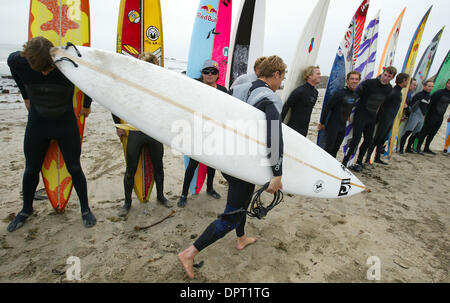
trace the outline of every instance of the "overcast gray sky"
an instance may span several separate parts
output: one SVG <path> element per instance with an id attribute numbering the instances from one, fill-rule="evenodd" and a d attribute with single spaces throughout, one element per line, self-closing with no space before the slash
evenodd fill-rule
<path id="1" fill-rule="evenodd" d="M 450 0 L 371 0 L 368 16 L 368 20 L 373 18 L 378 10 L 381 9 L 380 25 L 378 49 L 378 61 L 391 28 L 404 7 L 407 7 L 400 36 L 395 65 L 401 69 L 411 39 L 421 19 L 429 7 L 433 6 L 423 37 L 416 65 L 424 51 L 435 35 L 442 27 L 446 26 L 435 60 L 431 70 L 431 74 L 436 72 L 450 47 Z M 310 14 L 318 0 L 267 0 L 266 15 L 265 40 L 264 55 L 276 54 L 282 57 L 286 63 L 290 64 L 299 38 Z M 187 60 L 191 33 L 199 0 L 161 0 L 163 17 L 165 52 L 166 57 L 172 57 Z M 321 67 L 323 74 L 328 74 L 331 68 L 337 48 L 353 15 L 362 0 L 331 0 L 330 6 L 317 62 Z M 119 0 L 90 0 L 91 24 L 91 38 L 93 47 L 114 51 L 116 38 Z M 0 43 L 15 44 L 22 44 L 27 38 L 27 33 L 29 6 L 29 0 L 0 0 Z M 233 12 L 237 11 L 241 0 L 233 0 Z"/>

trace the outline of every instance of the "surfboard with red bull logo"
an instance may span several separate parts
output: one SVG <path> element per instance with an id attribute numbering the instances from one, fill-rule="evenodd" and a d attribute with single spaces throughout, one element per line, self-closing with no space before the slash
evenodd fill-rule
<path id="1" fill-rule="evenodd" d="M 89 0 L 30 0 L 29 24 L 28 29 L 28 38 L 42 36 L 48 39 L 56 46 L 65 45 L 68 41 L 76 45 L 90 46 L 90 23 Z M 68 171 L 62 154 L 56 141 L 52 140 L 44 160 L 41 172 L 47 195 L 52 206 L 58 212 L 63 212 L 69 200 L 73 187 L 71 176 Z M 73 97 L 73 106 L 76 117 L 79 114 L 83 105 L 85 96 L 77 87 L 75 87 Z M 77 121 L 80 133 L 80 145 L 82 142 L 85 124 L 85 117 L 81 116 Z"/>
<path id="2" fill-rule="evenodd" d="M 192 33 L 186 75 L 197 80 L 201 77 L 201 71 L 205 60 L 210 59 L 216 61 L 219 65 L 219 76 L 217 84 L 224 86 L 228 65 L 228 57 L 230 41 L 232 8 L 232 0 L 200 0 L 199 6 L 195 16 L 194 28 Z M 207 167 L 201 163 L 195 173 L 190 185 L 190 190 L 192 194 L 197 194 L 200 192 L 207 174 Z M 185 169 L 189 162 L 189 158 L 184 156 Z"/>

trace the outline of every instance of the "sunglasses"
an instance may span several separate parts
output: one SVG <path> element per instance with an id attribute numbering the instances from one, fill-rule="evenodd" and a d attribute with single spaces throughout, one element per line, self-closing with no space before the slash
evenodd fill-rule
<path id="1" fill-rule="evenodd" d="M 206 75 L 209 74 L 216 75 L 220 72 L 218 70 L 214 69 L 204 69 L 206 70 L 202 70 L 202 73 Z"/>

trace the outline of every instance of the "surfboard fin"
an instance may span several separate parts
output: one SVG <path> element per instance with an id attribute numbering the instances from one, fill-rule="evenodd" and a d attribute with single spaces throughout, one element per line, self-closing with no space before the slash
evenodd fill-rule
<path id="1" fill-rule="evenodd" d="M 59 62 L 66 61 L 71 62 L 77 69 L 78 65 L 79 64 L 77 64 L 72 60 L 66 57 L 62 57 L 53 62 L 55 63 L 55 64 Z"/>
<path id="2" fill-rule="evenodd" d="M 72 43 L 71 42 L 67 42 L 66 46 L 63 48 L 66 50 L 71 47 L 73 47 L 74 48 L 76 52 L 78 57 L 82 57 L 81 53 L 79 51 L 76 46 Z M 71 62 L 77 69 L 78 65 L 72 60 L 66 57 L 62 57 L 53 62 L 56 64 L 57 62 L 66 61 Z"/>
<path id="3" fill-rule="evenodd" d="M 69 47 L 73 47 L 74 48 L 76 52 L 78 57 L 82 57 L 81 53 L 79 51 L 76 46 L 72 43 L 71 42 L 67 42 L 66 46 L 64 47 L 66 51 Z"/>

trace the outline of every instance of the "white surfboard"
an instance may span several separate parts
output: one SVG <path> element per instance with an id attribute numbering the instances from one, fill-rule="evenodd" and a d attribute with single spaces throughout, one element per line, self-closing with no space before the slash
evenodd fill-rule
<path id="1" fill-rule="evenodd" d="M 305 83 L 302 76 L 304 71 L 308 66 L 315 65 L 317 58 L 323 33 L 326 18 L 328 11 L 330 0 L 320 0 L 312 12 L 308 20 L 305 24 L 302 35 L 301 35 L 290 66 L 289 65 L 282 95 L 283 102 L 286 102 L 293 90 Z M 284 121 L 287 122 L 290 120 L 290 111 Z"/>
<path id="2" fill-rule="evenodd" d="M 225 93 L 179 74 L 145 62 L 110 52 L 79 46 L 81 57 L 77 56 L 74 48 L 53 48 L 52 54 L 55 61 L 63 57 L 73 60 L 79 67 L 68 61 L 60 61 L 56 64 L 63 74 L 93 99 L 121 118 L 150 136 L 178 151 L 234 177 L 259 185 L 267 183 L 272 177 L 272 171 L 267 159 L 265 113 Z M 362 192 L 366 188 L 358 178 L 322 149 L 287 126 L 283 125 L 284 156 L 283 165 L 283 192 L 319 198 L 342 198 Z M 258 128 L 252 128 L 253 121 Z M 190 150 L 193 145 L 197 150 Z"/>

